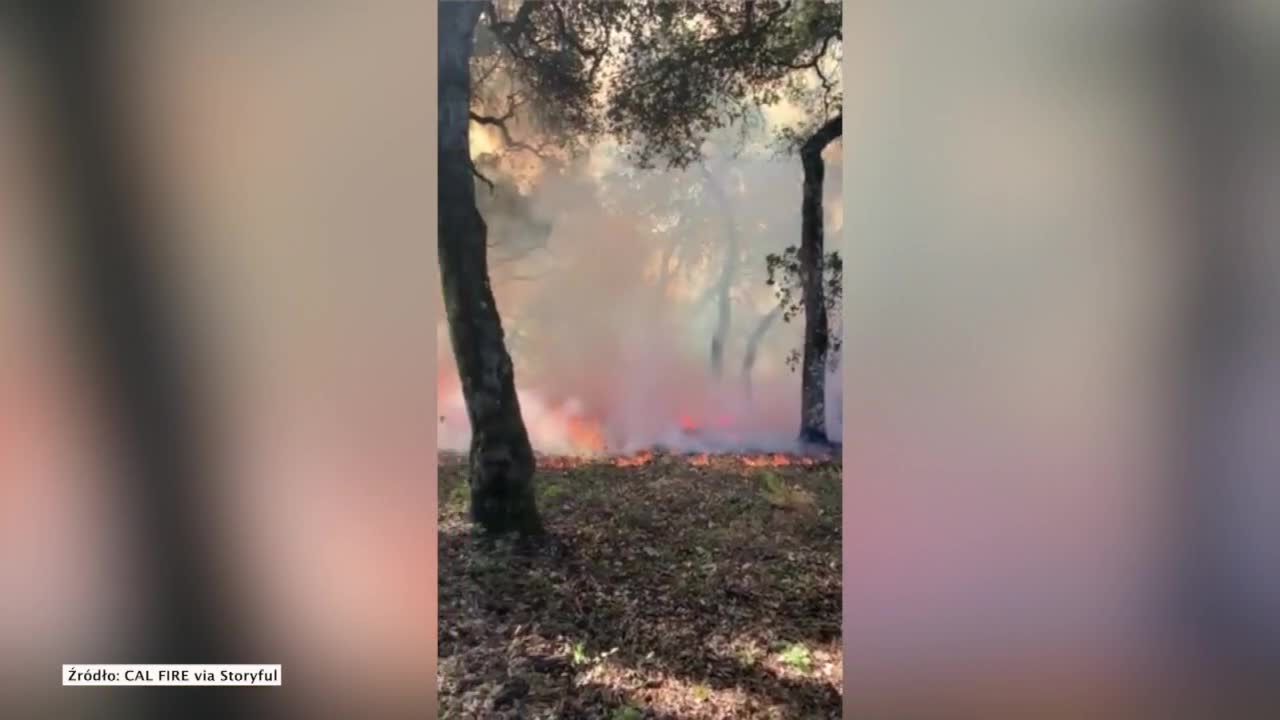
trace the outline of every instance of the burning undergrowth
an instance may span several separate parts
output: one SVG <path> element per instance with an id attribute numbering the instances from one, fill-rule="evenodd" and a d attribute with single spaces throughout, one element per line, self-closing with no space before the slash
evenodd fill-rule
<path id="1" fill-rule="evenodd" d="M 667 468 L 682 465 L 723 470 L 737 470 L 755 468 L 811 468 L 816 469 L 838 467 L 842 461 L 838 455 L 828 451 L 814 451 L 806 454 L 790 453 L 682 453 L 656 449 L 626 454 L 574 455 L 537 454 L 537 466 L 542 469 L 554 470 L 587 467 L 595 465 L 610 465 L 621 468 L 654 466 Z M 439 454 L 439 463 L 443 468 L 466 464 L 466 455 L 459 451 L 442 450 Z"/>
<path id="2" fill-rule="evenodd" d="M 472 132 L 477 165 L 494 185 L 477 185 L 477 200 L 489 231 L 491 281 L 513 363 L 521 413 L 536 451 L 572 456 L 623 455 L 660 448 L 690 453 L 795 452 L 800 422 L 800 379 L 786 361 L 802 344 L 802 321 L 781 322 L 777 289 L 768 285 L 766 257 L 799 241 L 801 178 L 799 163 L 727 137 L 708 142 L 706 160 L 685 170 L 642 170 L 627 163 L 607 142 L 576 158 L 537 158 L 495 150 L 501 137 Z M 460 450 L 468 446 L 470 429 L 443 315 L 438 320 L 438 440 L 441 448 Z M 827 381 L 829 437 L 839 438 L 840 376 L 832 371 Z M 827 208 L 839 208 L 838 154 L 829 158 L 832 179 Z M 827 228 L 831 244 L 839 243 L 841 217 L 831 211 Z"/>

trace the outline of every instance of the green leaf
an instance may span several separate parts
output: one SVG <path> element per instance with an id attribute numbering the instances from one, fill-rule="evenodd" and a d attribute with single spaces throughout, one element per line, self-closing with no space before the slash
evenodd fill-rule
<path id="1" fill-rule="evenodd" d="M 783 651 L 779 657 L 779 661 L 786 666 L 799 672 L 807 673 L 812 668 L 812 656 L 808 648 L 801 644 L 796 643 L 790 646 Z"/>

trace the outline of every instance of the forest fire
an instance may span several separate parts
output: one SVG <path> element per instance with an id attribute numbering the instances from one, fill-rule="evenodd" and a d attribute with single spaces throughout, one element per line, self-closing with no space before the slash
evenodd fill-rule
<path id="1" fill-rule="evenodd" d="M 596 454 L 604 452 L 606 448 L 606 444 L 603 432 L 598 424 L 587 419 L 576 417 L 570 417 L 565 420 L 570 441 L 573 447 L 578 448 L 589 454 Z"/>
<path id="2" fill-rule="evenodd" d="M 607 458 L 624 468 L 649 464 L 644 452 L 687 453 L 699 468 L 735 452 L 760 467 L 797 463 L 787 454 L 800 451 L 801 377 L 786 359 L 804 344 L 803 326 L 783 311 L 781 288 L 790 280 L 766 281 L 770 257 L 784 255 L 797 230 L 803 168 L 772 156 L 740 153 L 736 136 L 710 137 L 698 166 L 664 173 L 642 172 L 625 154 L 603 147 L 554 166 L 513 154 L 495 144 L 502 133 L 486 125 L 482 131 L 472 127 L 473 158 L 494 186 L 475 196 L 487 225 L 492 288 L 512 362 L 519 413 L 534 449 L 547 457 Z M 439 446 L 455 450 L 468 448 L 471 429 L 443 307 L 437 321 Z M 838 408 L 840 380 L 833 367 L 825 386 L 829 408 Z M 838 206 L 839 187 L 824 188 L 824 209 Z M 825 420 L 828 438 L 841 435 L 836 412 Z M 833 215 L 826 226 L 834 238 L 841 225 Z M 502 117 L 507 107 L 494 107 L 481 114 Z M 836 170 L 839 154 L 826 159 Z"/>
<path id="3" fill-rule="evenodd" d="M 793 459 L 784 454 L 776 453 L 765 456 L 748 456 L 742 458 L 742 462 L 749 467 L 779 467 L 797 464 L 811 465 L 814 462 L 812 458 L 801 458 Z"/>
<path id="4" fill-rule="evenodd" d="M 708 383 L 699 388 L 696 379 L 697 367 L 685 376 L 669 375 L 669 383 L 645 392 L 625 386 L 613 388 L 584 379 L 585 390 L 581 395 L 525 389 L 518 390 L 522 414 L 534 449 L 548 456 L 590 458 L 611 457 L 621 466 L 647 465 L 653 450 L 694 455 L 694 466 L 705 466 L 708 457 L 736 453 L 752 466 L 765 467 L 800 463 L 788 457 L 797 450 L 789 416 L 793 409 L 785 404 L 787 397 L 761 393 L 756 403 L 747 403 L 735 396 L 733 390 Z M 468 447 L 470 428 L 458 378 L 447 369 L 442 371 L 437 384 L 439 413 L 438 438 L 440 448 L 460 451 Z"/>
<path id="5" fill-rule="evenodd" d="M 619 467 L 633 467 L 646 465 L 653 461 L 655 455 L 651 452 L 643 452 L 630 456 L 626 456 L 615 458 L 613 463 Z"/>
<path id="6" fill-rule="evenodd" d="M 675 466 L 686 465 L 697 468 L 748 469 L 790 467 L 817 467 L 840 461 L 836 458 L 775 453 L 771 454 L 709 453 L 688 454 L 643 451 L 632 454 L 608 456 L 562 455 L 538 454 L 537 465 L 540 470 L 568 470 L 595 465 L 610 466 L 620 468 L 636 468 L 656 466 Z M 457 452 L 441 452 L 440 459 L 442 464 L 466 463 L 465 454 Z"/>

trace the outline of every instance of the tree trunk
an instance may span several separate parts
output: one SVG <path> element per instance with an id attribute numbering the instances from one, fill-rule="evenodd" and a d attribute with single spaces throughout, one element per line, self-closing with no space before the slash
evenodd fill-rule
<path id="1" fill-rule="evenodd" d="M 759 347 L 768 330 L 782 314 L 782 306 L 779 305 L 762 317 L 748 339 L 742 367 L 742 377 L 746 395 L 749 399 L 752 394 L 752 382 L 751 378 Z"/>
<path id="2" fill-rule="evenodd" d="M 122 494 L 135 504 L 133 520 L 146 577 L 146 618 L 148 634 L 141 648 L 113 662 L 160 663 L 243 663 L 252 659 L 235 654 L 234 628 L 215 573 L 217 546 L 203 493 L 209 483 L 202 460 L 192 394 L 185 391 L 172 298 L 167 297 L 148 251 L 147 220 L 126 150 L 125 119 L 112 56 L 110 2 L 71 3 L 32 3 L 31 36 L 47 85 L 48 123 L 64 191 L 60 195 L 68 223 L 62 248 L 69 267 L 69 281 L 94 368 L 100 372 L 105 403 L 115 415 L 112 425 L 124 465 Z M 239 696 L 217 688 L 151 688 L 137 698 L 148 717 L 239 717 L 245 710 Z"/>
<path id="3" fill-rule="evenodd" d="M 716 178 L 712 176 L 705 164 L 701 164 L 700 168 L 708 189 L 720 208 L 725 220 L 726 253 L 721 275 L 714 289 L 718 309 L 717 322 L 711 341 L 710 354 L 710 366 L 714 378 L 720 378 L 723 372 L 723 362 L 724 348 L 732 322 L 730 294 L 738 261 L 738 235 L 736 222 L 726 194 Z"/>
<path id="4" fill-rule="evenodd" d="M 804 347 L 802 369 L 802 416 L 800 439 L 803 443 L 829 444 L 825 419 L 825 380 L 829 342 L 829 328 L 823 284 L 824 235 L 823 230 L 823 197 L 824 163 L 821 155 L 826 146 L 842 135 L 842 116 L 837 116 L 827 122 L 804 143 L 800 152 L 804 174 L 802 210 L 802 237 L 799 255 L 805 318 Z"/>
<path id="5" fill-rule="evenodd" d="M 516 394 L 512 361 L 504 342 L 503 329 L 489 281 L 487 262 L 487 228 L 477 209 L 469 146 L 470 60 L 477 22 L 485 4 L 476 2 L 444 2 L 439 8 L 439 187 L 438 250 L 447 322 L 472 431 L 469 476 L 473 521 L 491 533 L 538 534 L 542 529 L 533 491 L 534 457 Z"/>
<path id="6" fill-rule="evenodd" d="M 1191 303 L 1182 384 L 1188 472 L 1178 496 L 1183 504 L 1185 612 L 1193 643 L 1192 653 L 1229 674 L 1271 669 L 1280 661 L 1280 616 L 1274 558 L 1275 522 L 1268 510 L 1275 507 L 1275 452 L 1271 441 L 1280 413 L 1280 398 L 1272 389 L 1280 374 L 1274 318 L 1256 304 L 1277 296 L 1275 271 L 1268 271 L 1267 240 L 1252 234 L 1272 231 L 1250 200 L 1260 196 L 1253 183 L 1268 181 L 1257 171 L 1266 156 L 1266 128 L 1249 121 L 1265 94 L 1250 72 L 1241 45 L 1234 44 L 1224 8 L 1183 0 L 1169 4 L 1171 36 L 1167 51 L 1172 107 L 1184 153 L 1181 157 Z"/>

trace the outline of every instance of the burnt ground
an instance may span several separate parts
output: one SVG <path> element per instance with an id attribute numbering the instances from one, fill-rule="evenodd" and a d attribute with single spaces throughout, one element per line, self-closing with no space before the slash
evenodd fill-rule
<path id="1" fill-rule="evenodd" d="M 465 464 L 457 456 L 440 457 L 439 614 L 439 705 L 442 718 L 601 718 L 605 720 L 747 718 L 838 718 L 841 710 L 840 588 L 840 468 L 837 461 L 762 467 L 778 459 L 719 456 L 695 458 L 662 454 L 630 462 L 541 459 L 537 483 L 548 538 L 530 545 L 479 535 L 467 518 Z"/>

